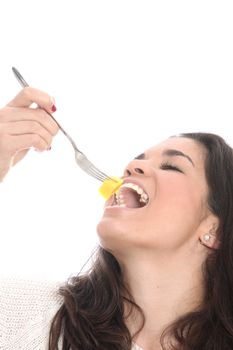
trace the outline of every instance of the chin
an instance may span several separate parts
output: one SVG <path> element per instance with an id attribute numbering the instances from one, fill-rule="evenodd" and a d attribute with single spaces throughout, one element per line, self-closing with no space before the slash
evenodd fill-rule
<path id="1" fill-rule="evenodd" d="M 121 230 L 120 231 L 120 226 L 119 221 L 115 222 L 112 219 L 108 218 L 102 218 L 97 225 L 97 233 L 100 238 L 103 239 L 112 237 L 113 238 L 117 236 Z"/>
<path id="2" fill-rule="evenodd" d="M 121 224 L 117 219 L 115 223 L 114 221 L 109 219 L 110 218 L 104 218 L 98 223 L 97 228 L 97 233 L 99 237 L 100 245 L 105 249 L 111 252 L 111 253 L 124 250 L 128 244 L 127 244 L 129 237 L 129 232 L 125 232 Z"/>

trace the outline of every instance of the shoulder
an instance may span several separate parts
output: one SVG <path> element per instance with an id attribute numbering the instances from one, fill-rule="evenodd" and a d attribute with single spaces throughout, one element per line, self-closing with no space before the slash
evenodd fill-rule
<path id="1" fill-rule="evenodd" d="M 39 301 L 49 296 L 51 297 L 55 297 L 58 295 L 58 291 L 59 287 L 64 283 L 62 282 L 51 281 L 46 279 L 40 280 L 36 280 L 13 277 L 8 278 L 0 276 L 0 297 L 8 296 L 12 296 L 16 297 L 18 295 L 22 296 L 22 300 L 32 297 L 40 297 Z"/>
<path id="2" fill-rule="evenodd" d="M 19 344 L 19 338 L 22 343 L 22 349 L 30 349 L 30 342 L 38 342 L 39 346 L 41 346 L 42 342 L 47 341 L 49 325 L 56 312 L 62 304 L 63 299 L 59 294 L 59 287 L 65 283 L 61 282 L 58 282 L 46 280 L 36 280 L 16 278 L 8 278 L 0 277 L 0 349 L 11 349 L 11 347 L 3 347 L 7 344 L 12 344 L 12 350 L 14 345 L 15 344 Z"/>
<path id="3" fill-rule="evenodd" d="M 34 280 L 14 278 L 0 278 L 0 296 L 1 312 L 3 306 L 7 309 L 12 310 L 16 305 L 20 306 L 20 310 L 30 307 L 30 312 L 36 310 L 40 312 L 44 309 L 50 308 L 51 306 L 61 302 L 61 297 L 58 292 L 59 288 L 62 284 L 61 282 L 57 282 L 45 280 Z"/>

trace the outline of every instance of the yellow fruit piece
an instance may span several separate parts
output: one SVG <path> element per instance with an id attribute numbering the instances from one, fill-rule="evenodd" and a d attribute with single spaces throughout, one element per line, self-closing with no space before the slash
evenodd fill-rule
<path id="1" fill-rule="evenodd" d="M 120 187 L 123 182 L 123 180 L 117 177 L 111 177 L 111 179 L 106 179 L 103 183 L 99 189 L 100 194 L 101 194 L 106 200 L 110 198 L 113 193 L 117 192 L 117 191 Z"/>

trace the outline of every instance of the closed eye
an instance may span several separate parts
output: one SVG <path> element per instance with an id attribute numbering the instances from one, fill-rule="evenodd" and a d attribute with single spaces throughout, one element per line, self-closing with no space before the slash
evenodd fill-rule
<path id="1" fill-rule="evenodd" d="M 164 170 L 172 170 L 177 171 L 182 173 L 184 172 L 179 169 L 179 168 L 168 163 L 164 163 L 162 164 L 161 165 L 161 169 Z"/>

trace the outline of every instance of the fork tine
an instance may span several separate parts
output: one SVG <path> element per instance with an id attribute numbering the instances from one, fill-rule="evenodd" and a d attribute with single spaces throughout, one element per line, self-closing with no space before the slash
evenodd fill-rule
<path id="1" fill-rule="evenodd" d="M 109 180 L 111 180 L 115 182 L 117 181 L 113 178 L 109 176 L 108 176 L 97 168 L 92 164 L 89 168 L 85 168 L 84 170 L 90 175 L 103 182 L 108 179 Z"/>
<path id="2" fill-rule="evenodd" d="M 96 172 L 96 171 L 91 168 L 93 167 L 87 167 L 86 164 L 83 168 L 82 164 L 79 164 L 79 165 L 85 172 L 101 181 L 104 181 L 105 180 L 107 176 L 104 176 L 98 172 Z"/>
<path id="3" fill-rule="evenodd" d="M 86 168 L 87 173 L 93 176 L 99 180 L 102 181 L 106 181 L 104 180 L 109 179 L 111 178 L 107 176 L 107 175 L 103 173 L 99 170 L 93 166 L 89 165 L 91 166 L 88 168 Z"/>
<path id="4" fill-rule="evenodd" d="M 91 176 L 102 182 L 104 182 L 106 179 L 106 177 L 102 177 L 104 176 L 98 174 L 98 173 L 91 171 L 89 169 L 84 171 L 86 171 L 86 173 L 87 173 Z"/>
<path id="5" fill-rule="evenodd" d="M 89 170 L 100 177 L 104 178 L 105 179 L 109 179 L 109 176 L 108 176 L 104 173 L 98 169 L 94 166 L 92 166 L 94 165 L 90 166 Z"/>
<path id="6" fill-rule="evenodd" d="M 76 157 L 76 160 L 79 166 L 80 167 L 87 173 L 92 176 L 101 181 L 105 181 L 104 180 L 109 177 L 108 176 L 104 174 L 99 171 L 95 170 L 94 166 L 85 158 L 86 159 L 77 159 Z"/>
<path id="7" fill-rule="evenodd" d="M 104 181 L 107 179 L 112 179 L 115 183 L 115 180 L 108 176 L 97 168 L 83 153 L 77 150 L 77 147 L 75 151 L 76 160 L 79 166 L 86 172 L 90 175 L 103 182 Z"/>
<path id="8" fill-rule="evenodd" d="M 90 164 L 88 165 L 90 165 L 89 170 L 91 172 L 94 174 L 95 174 L 104 181 L 104 180 L 108 179 L 113 181 L 115 182 L 117 181 L 113 178 L 107 175 L 98 169 L 94 164 L 89 161 Z"/>

